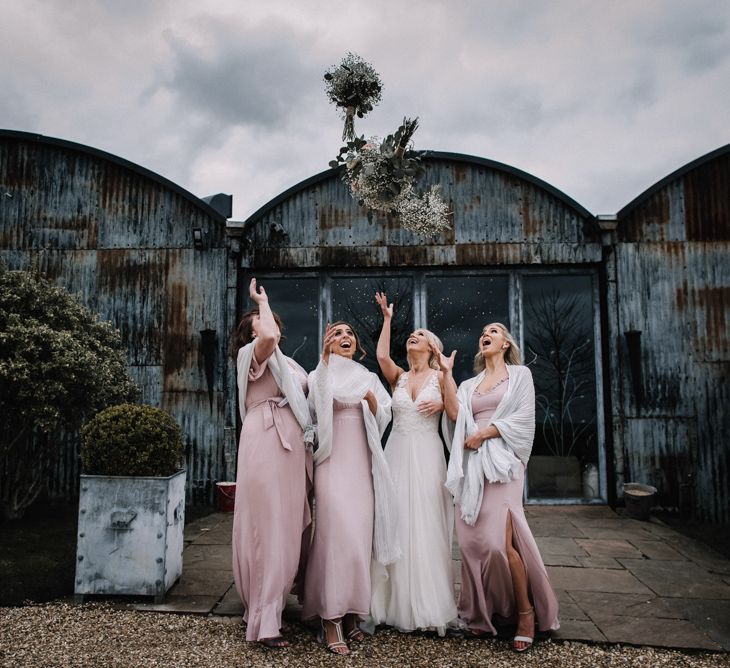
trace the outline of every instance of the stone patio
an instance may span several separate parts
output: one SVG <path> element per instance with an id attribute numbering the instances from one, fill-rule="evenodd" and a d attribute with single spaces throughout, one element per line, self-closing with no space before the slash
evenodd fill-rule
<path id="1" fill-rule="evenodd" d="M 730 651 L 730 560 L 655 520 L 644 522 L 628 519 L 605 506 L 527 506 L 526 514 L 560 601 L 561 629 L 552 636 L 557 639 Z M 162 604 L 144 603 L 133 606 L 138 609 L 166 612 L 242 616 L 242 605 L 233 585 L 231 569 L 231 537 L 232 513 L 215 513 L 186 526 L 183 575 Z M 460 584 L 460 554 L 455 545 L 453 555 L 457 594 Z M 291 598 L 286 614 L 297 619 L 299 608 L 295 599 Z"/>

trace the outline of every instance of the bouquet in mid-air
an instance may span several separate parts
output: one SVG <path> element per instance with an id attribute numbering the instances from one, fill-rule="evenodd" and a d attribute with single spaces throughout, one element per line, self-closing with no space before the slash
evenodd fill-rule
<path id="1" fill-rule="evenodd" d="M 412 137 L 418 127 L 418 118 L 405 118 L 396 131 L 383 139 L 358 137 L 354 132 L 354 115 L 362 118 L 381 100 L 382 84 L 373 67 L 357 55 L 348 53 L 339 66 L 325 72 L 326 91 L 331 102 L 344 109 L 345 125 L 343 133 L 344 144 L 330 166 L 334 168 L 344 165 L 343 180 L 349 185 L 352 195 L 360 204 L 373 210 L 397 216 L 404 228 L 431 238 L 450 226 L 448 206 L 441 196 L 439 186 L 433 186 L 423 194 L 416 191 L 416 183 L 425 171 L 422 161 L 422 152 L 415 151 L 412 146 Z"/>

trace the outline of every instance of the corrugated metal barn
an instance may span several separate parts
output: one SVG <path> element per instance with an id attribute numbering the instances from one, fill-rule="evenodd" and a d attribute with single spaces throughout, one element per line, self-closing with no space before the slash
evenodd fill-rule
<path id="1" fill-rule="evenodd" d="M 243 222 L 226 221 L 226 208 L 216 209 L 159 176 L 116 157 L 75 144 L 17 132 L 1 132 L 0 143 L 0 256 L 12 269 L 35 265 L 122 329 L 132 368 L 147 401 L 168 409 L 181 423 L 187 438 L 190 496 L 194 502 L 210 501 L 214 481 L 233 478 L 235 461 L 235 385 L 225 354 L 228 333 L 246 303 L 249 275 L 260 278 L 287 327 L 284 349 L 309 369 L 316 363 L 324 322 L 342 318 L 351 321 L 362 335 L 372 368 L 380 320 L 372 293 L 384 289 L 396 306 L 394 345 L 401 350 L 411 328 L 425 326 L 439 334 L 448 350 L 457 349 L 458 376 L 468 377 L 481 326 L 492 320 L 506 323 L 517 336 L 536 380 L 538 409 L 535 450 L 528 471 L 527 502 L 615 502 L 625 480 L 657 485 L 660 504 L 716 522 L 730 523 L 728 452 L 722 436 L 728 433 L 727 248 L 730 219 L 730 145 L 701 158 L 664 179 L 613 216 L 595 216 L 552 186 L 526 173 L 486 159 L 448 153 L 427 153 L 424 185 L 439 183 L 452 211 L 453 228 L 431 241 L 403 230 L 395 219 L 374 215 L 359 207 L 335 171 L 321 172 L 281 194 Z M 74 493 L 77 468 L 75 449 L 70 446 L 53 483 L 56 493 Z"/>

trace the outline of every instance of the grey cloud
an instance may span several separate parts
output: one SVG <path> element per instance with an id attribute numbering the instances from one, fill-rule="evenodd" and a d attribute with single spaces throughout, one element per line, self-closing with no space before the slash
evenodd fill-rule
<path id="1" fill-rule="evenodd" d="M 283 126 L 289 117 L 298 111 L 315 84 L 319 85 L 321 77 L 320 68 L 301 56 L 310 46 L 307 35 L 299 34 L 286 24 L 274 23 L 234 31 L 228 26 L 208 22 L 203 28 L 204 35 L 212 35 L 203 48 L 171 32 L 167 37 L 174 57 L 171 76 L 158 85 L 174 93 L 182 112 L 193 110 L 209 122 L 227 126 L 246 125 L 269 129 Z"/>

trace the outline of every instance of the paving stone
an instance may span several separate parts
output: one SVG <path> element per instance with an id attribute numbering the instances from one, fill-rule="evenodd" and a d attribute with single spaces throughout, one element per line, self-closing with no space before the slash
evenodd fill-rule
<path id="1" fill-rule="evenodd" d="M 545 566 L 560 566 L 581 567 L 577 557 L 570 555 L 566 555 L 547 553 L 541 553 L 543 560 Z"/>
<path id="2" fill-rule="evenodd" d="M 730 650 L 730 601 L 714 600 L 703 600 L 676 598 L 674 599 L 667 599 L 668 605 L 673 608 L 680 614 L 700 628 L 714 641 L 721 645 L 726 650 Z"/>
<path id="3" fill-rule="evenodd" d="M 589 620 L 589 617 L 579 605 L 573 602 L 565 603 L 560 601 L 559 608 L 559 617 L 561 624 L 565 620 Z"/>
<path id="4" fill-rule="evenodd" d="M 668 536 L 663 539 L 666 542 L 673 548 L 688 558 L 694 561 L 722 562 L 727 560 L 722 554 L 691 538 L 680 534 L 672 536 Z"/>
<path id="5" fill-rule="evenodd" d="M 561 605 L 564 604 L 574 603 L 574 600 L 566 590 L 554 588 L 554 591 L 558 600 Z"/>
<path id="6" fill-rule="evenodd" d="M 698 648 L 712 650 L 719 650 L 723 648 L 712 640 L 701 630 L 689 621 L 682 619 L 670 619 L 647 617 L 614 616 L 605 614 L 598 614 L 592 617 L 593 621 L 609 642 L 617 642 L 638 645 L 646 645 L 676 648 Z"/>
<path id="7" fill-rule="evenodd" d="M 581 567 L 587 568 L 608 569 L 623 570 L 624 568 L 615 558 L 609 557 L 576 557 Z"/>
<path id="8" fill-rule="evenodd" d="M 170 594 L 185 596 L 216 596 L 220 599 L 230 587 L 233 581 L 233 576 L 230 567 L 226 569 L 211 569 L 198 564 L 198 566 L 184 568 L 181 578 L 175 586 L 170 590 Z"/>
<path id="9" fill-rule="evenodd" d="M 453 583 L 461 583 L 461 573 L 462 563 L 461 561 L 453 560 L 452 565 Z"/>
<path id="10" fill-rule="evenodd" d="M 536 541 L 541 554 L 562 555 L 585 556 L 586 554 L 580 547 L 573 538 L 551 537 L 537 537 Z"/>
<path id="11" fill-rule="evenodd" d="M 585 620 L 561 619 L 561 628 L 553 632 L 553 638 L 563 640 L 580 640 L 598 642 L 605 642 L 606 638 L 603 634 L 593 622 L 589 620 Z"/>
<path id="12" fill-rule="evenodd" d="M 625 540 L 613 539 L 576 539 L 576 543 L 592 557 L 616 557 L 641 558 L 642 553 Z"/>
<path id="13" fill-rule="evenodd" d="M 546 519 L 536 519 L 528 521 L 531 531 L 535 537 L 555 537 L 572 538 L 585 537 L 584 532 L 569 521 L 553 521 Z"/>
<path id="14" fill-rule="evenodd" d="M 685 617 L 671 606 L 668 599 L 657 597 L 652 593 L 646 594 L 624 594 L 601 592 L 574 591 L 570 593 L 571 597 L 589 617 L 602 614 L 606 615 L 638 617 L 683 618 Z"/>
<path id="15" fill-rule="evenodd" d="M 651 591 L 628 571 L 624 570 L 618 570 L 587 568 L 554 567 L 548 566 L 547 570 L 554 587 L 566 590 L 570 592 L 577 591 L 596 591 L 618 593 L 639 593 L 651 596 Z"/>
<path id="16" fill-rule="evenodd" d="M 664 541 L 656 540 L 652 540 L 630 539 L 630 542 L 645 556 L 650 559 L 658 560 L 679 561 L 686 560 L 683 556 Z"/>
<path id="17" fill-rule="evenodd" d="M 618 527 L 614 529 L 598 527 L 586 527 L 580 527 L 588 539 L 607 540 L 652 540 L 655 536 L 644 529 L 638 528 L 631 528 L 627 527 L 623 528 Z"/>
<path id="18" fill-rule="evenodd" d="M 213 615 L 220 615 L 242 617 L 244 613 L 244 607 L 236 589 L 235 586 L 231 585 L 223 597 L 212 611 Z"/>
<path id="19" fill-rule="evenodd" d="M 727 576 L 730 575 L 730 560 L 725 559 L 717 560 L 694 559 L 695 563 L 702 568 L 712 573 L 723 576 Z"/>
<path id="20" fill-rule="evenodd" d="M 666 597 L 721 599 L 730 599 L 730 589 L 720 576 L 710 573 L 691 562 L 683 561 L 679 562 L 663 561 L 643 559 L 618 559 L 622 564 L 643 583 L 652 589 L 656 594 Z"/>
<path id="21" fill-rule="evenodd" d="M 183 572 L 188 568 L 195 568 L 200 566 L 211 569 L 220 570 L 231 569 L 232 565 L 232 553 L 230 544 L 225 546 L 217 545 L 206 545 L 193 543 L 185 548 L 183 552 Z"/>
<path id="22" fill-rule="evenodd" d="M 167 612 L 193 614 L 209 614 L 218 601 L 218 596 L 177 596 L 173 594 L 168 594 L 164 603 L 143 603 L 133 604 L 132 607 L 137 610 L 159 612 Z"/>

